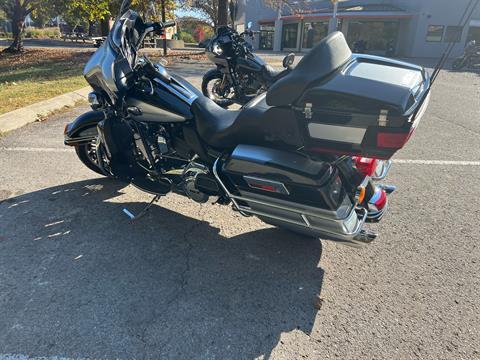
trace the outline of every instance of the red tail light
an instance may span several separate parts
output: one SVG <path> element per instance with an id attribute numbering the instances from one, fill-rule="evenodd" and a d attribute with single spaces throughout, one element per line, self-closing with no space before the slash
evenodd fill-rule
<path id="1" fill-rule="evenodd" d="M 366 176 L 372 176 L 375 172 L 377 165 L 377 160 L 372 158 L 360 157 L 353 157 L 357 170 L 363 175 Z"/>
<path id="2" fill-rule="evenodd" d="M 377 135 L 377 145 L 379 148 L 398 149 L 402 148 L 406 144 L 410 138 L 412 134 L 414 129 L 411 129 L 410 132 L 402 133 L 395 133 L 379 132 Z"/>

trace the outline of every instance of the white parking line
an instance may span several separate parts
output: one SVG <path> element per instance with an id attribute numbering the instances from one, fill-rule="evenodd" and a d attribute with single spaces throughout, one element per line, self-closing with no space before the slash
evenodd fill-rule
<path id="1" fill-rule="evenodd" d="M 480 161 L 462 161 L 440 160 L 430 160 L 398 159 L 393 159 L 393 164 L 403 164 L 426 165 L 442 165 L 465 166 L 480 166 Z M 53 152 L 57 153 L 72 152 L 73 148 L 69 147 L 61 148 L 50 148 L 28 147 L 0 147 L 0 151 L 17 152 Z"/>
<path id="2" fill-rule="evenodd" d="M 399 159 L 394 159 L 393 162 L 395 164 L 406 164 L 429 165 L 445 165 L 466 166 L 480 166 L 480 161 L 458 161 L 436 160 L 419 160 Z"/>
<path id="3" fill-rule="evenodd" d="M 46 148 L 26 147 L 0 147 L 0 152 L 2 151 L 17 152 L 56 152 L 60 153 L 67 152 L 72 152 L 74 148 L 66 148 L 68 147 L 62 148 Z"/>

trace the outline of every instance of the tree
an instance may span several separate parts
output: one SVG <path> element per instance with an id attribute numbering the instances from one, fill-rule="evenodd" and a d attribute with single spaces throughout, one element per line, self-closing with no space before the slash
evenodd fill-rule
<path id="1" fill-rule="evenodd" d="M 93 27 L 96 21 L 100 21 L 104 19 L 110 15 L 109 4 L 109 0 L 73 0 L 68 3 L 66 8 L 65 15 L 66 19 L 71 21 L 77 19 L 76 26 L 80 22 L 88 22 L 89 26 L 88 31 L 88 35 L 91 36 L 93 31 Z"/>
<path id="2" fill-rule="evenodd" d="M 299 2 L 294 0 L 263 0 L 264 4 L 278 12 L 278 16 L 280 17 L 283 9 L 287 9 L 291 14 L 295 14 L 302 10 L 299 7 Z M 301 2 L 300 5 L 302 4 Z"/>
<path id="3" fill-rule="evenodd" d="M 196 12 L 215 27 L 217 27 L 218 23 L 218 0 L 178 0 L 179 6 L 180 7 Z"/>
<path id="4" fill-rule="evenodd" d="M 228 25 L 228 0 L 218 0 L 218 7 L 217 26 L 223 26 Z"/>
<path id="5" fill-rule="evenodd" d="M 61 7 L 64 2 L 60 0 L 0 0 L 0 9 L 4 11 L 7 17 L 12 22 L 12 28 L 13 42 L 8 48 L 4 50 L 5 52 L 16 53 L 23 51 L 23 34 L 25 26 L 25 18 L 33 13 L 42 9 L 57 9 Z"/>

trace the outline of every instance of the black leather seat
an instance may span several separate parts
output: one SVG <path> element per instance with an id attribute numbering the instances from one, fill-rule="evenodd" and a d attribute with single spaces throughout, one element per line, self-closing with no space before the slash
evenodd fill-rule
<path id="1" fill-rule="evenodd" d="M 352 58 L 352 53 L 345 39 L 344 35 L 340 32 L 335 32 L 325 38 L 303 57 L 296 67 L 288 74 L 273 84 L 268 91 L 266 100 L 268 105 L 275 106 L 285 106 L 293 104 L 302 94 L 311 83 L 325 77 L 345 65 Z"/>
<path id="2" fill-rule="evenodd" d="M 261 97 L 253 100 L 242 109 L 237 111 L 227 110 L 219 106 L 209 98 L 201 96 L 192 104 L 192 111 L 195 117 L 197 130 L 200 136 L 206 143 L 215 148 L 220 149 L 231 149 L 241 143 L 251 144 L 261 142 L 263 138 L 262 123 L 263 114 L 267 109 L 264 99 L 265 95 L 260 95 Z M 263 106 L 257 104 L 263 99 Z"/>

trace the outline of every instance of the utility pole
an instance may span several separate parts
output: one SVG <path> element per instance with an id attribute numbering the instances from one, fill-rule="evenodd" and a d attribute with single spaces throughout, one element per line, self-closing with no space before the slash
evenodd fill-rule
<path id="1" fill-rule="evenodd" d="M 165 0 L 161 0 L 161 7 L 162 5 L 161 14 L 162 22 L 164 23 L 166 20 L 166 13 L 165 4 Z M 167 46 L 166 31 L 164 31 L 163 38 L 163 52 L 164 56 L 167 56 Z"/>

